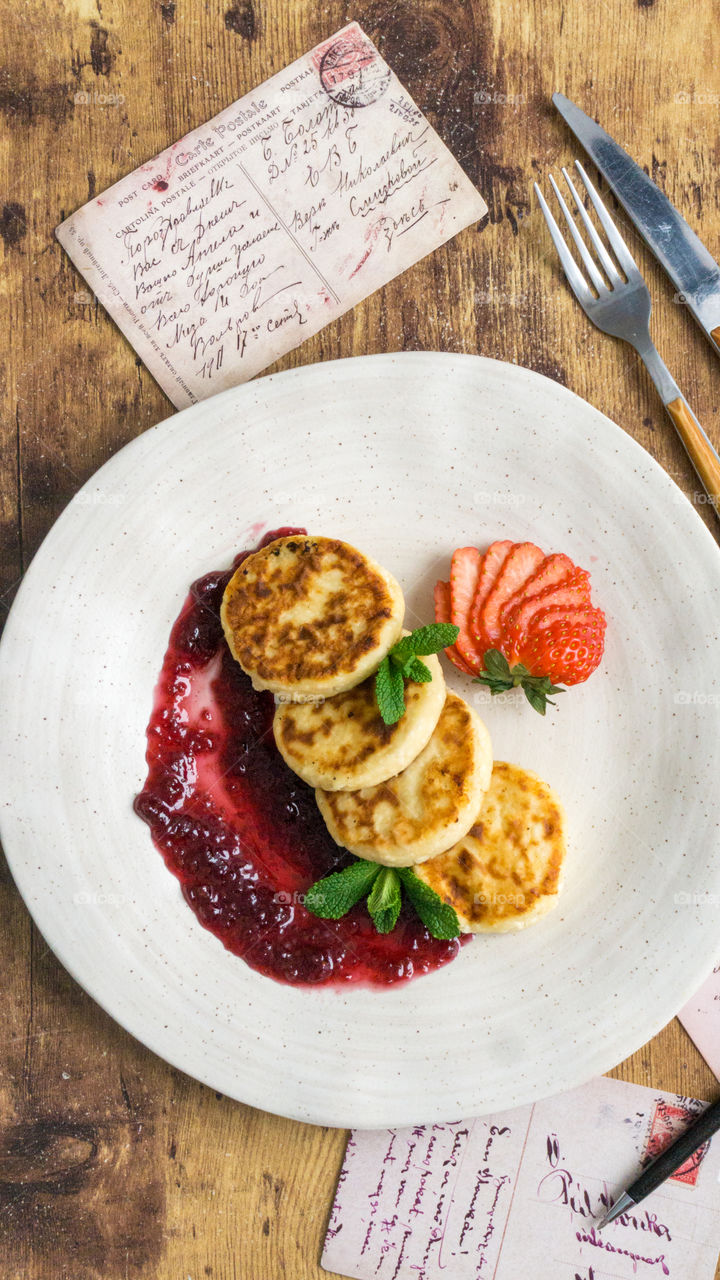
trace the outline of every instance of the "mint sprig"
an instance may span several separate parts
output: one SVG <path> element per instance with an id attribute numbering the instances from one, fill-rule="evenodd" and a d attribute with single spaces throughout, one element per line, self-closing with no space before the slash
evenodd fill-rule
<path id="1" fill-rule="evenodd" d="M 348 913 L 351 909 L 370 889 L 381 869 L 379 865 L 364 860 L 357 860 L 342 871 L 333 873 L 313 884 L 307 892 L 304 905 L 312 913 L 322 918 L 338 919 Z"/>
<path id="2" fill-rule="evenodd" d="M 402 671 L 390 662 L 388 655 L 382 661 L 377 671 L 375 679 L 375 691 L 376 699 L 383 721 L 389 725 L 394 724 L 401 718 L 405 710 L 404 693 L 404 679 Z"/>
<path id="3" fill-rule="evenodd" d="M 396 723 L 405 712 L 404 685 L 406 680 L 424 684 L 432 679 L 432 674 L 426 664 L 420 661 L 421 657 L 436 653 L 456 642 L 460 628 L 448 623 L 433 623 L 417 629 L 397 642 L 382 661 L 376 673 L 375 690 L 377 705 L 384 723 L 391 725 Z"/>
<path id="4" fill-rule="evenodd" d="M 397 923 L 401 907 L 403 890 L 428 932 L 438 940 L 449 940 L 459 936 L 461 931 L 456 913 L 453 907 L 445 903 L 433 889 L 418 878 L 410 868 L 395 869 L 361 859 L 357 859 L 346 868 L 321 879 L 313 884 L 306 894 L 304 904 L 307 910 L 320 918 L 340 919 L 368 893 L 367 906 L 377 932 L 383 934 L 391 932 Z"/>
<path id="5" fill-rule="evenodd" d="M 382 934 L 391 932 L 397 922 L 401 906 L 401 887 L 397 873 L 393 868 L 383 867 L 374 881 L 372 889 L 367 900 L 368 911 L 378 932 Z"/>
<path id="6" fill-rule="evenodd" d="M 566 692 L 562 686 L 554 686 L 548 676 L 533 676 L 523 664 L 517 664 L 511 668 L 505 656 L 498 649 L 491 649 L 485 652 L 483 660 L 483 671 L 474 682 L 484 684 L 494 696 L 517 687 L 522 687 L 529 704 L 540 714 L 545 716 L 547 705 L 556 705 L 549 695 Z"/>
<path id="7" fill-rule="evenodd" d="M 412 868 L 403 868 L 398 871 L 400 879 L 409 899 L 422 922 L 433 936 L 438 939 L 448 940 L 457 937 L 460 932 L 458 917 L 453 906 L 443 901 L 433 889 L 416 875 Z"/>

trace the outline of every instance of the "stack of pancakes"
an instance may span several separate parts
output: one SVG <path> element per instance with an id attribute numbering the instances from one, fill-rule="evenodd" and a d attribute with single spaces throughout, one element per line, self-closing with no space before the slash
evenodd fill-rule
<path id="1" fill-rule="evenodd" d="M 374 677 L 379 664 L 403 633 L 404 601 L 400 586 L 386 570 L 350 545 L 332 538 L 294 536 L 279 538 L 243 561 L 226 588 L 220 617 L 231 652 L 257 688 L 274 692 L 278 701 L 273 725 L 276 743 L 289 767 L 315 789 L 318 807 L 335 842 L 359 857 L 389 866 L 410 866 L 446 901 L 452 903 L 464 931 L 501 931 L 521 927 L 556 904 L 564 853 L 563 815 L 558 801 L 544 782 L 519 767 L 493 761 L 489 733 L 473 709 L 446 686 L 438 657 L 424 657 L 433 679 L 405 685 L 405 713 L 395 725 L 384 724 L 375 699 Z"/>

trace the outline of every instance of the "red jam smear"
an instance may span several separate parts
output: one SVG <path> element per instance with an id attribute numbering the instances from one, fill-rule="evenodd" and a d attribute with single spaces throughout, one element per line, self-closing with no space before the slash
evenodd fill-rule
<path id="1" fill-rule="evenodd" d="M 199 921 L 231 951 L 264 975 L 291 984 L 367 983 L 387 986 L 440 967 L 456 957 L 461 941 L 436 941 L 405 905 L 394 932 L 379 936 L 362 902 L 340 921 L 322 921 L 302 906 L 303 894 L 315 880 L 347 865 L 353 859 L 331 839 L 317 807 L 313 790 L 290 770 L 275 747 L 272 729 L 274 699 L 271 693 L 257 691 L 228 650 L 219 617 L 222 595 L 234 569 L 251 551 L 238 555 L 231 570 L 209 573 L 195 582 L 173 627 L 147 731 L 148 779 L 135 801 L 135 812 L 149 825 L 153 840 Z M 284 528 L 266 534 L 260 547 L 280 536 L 305 535 L 306 530 Z"/>

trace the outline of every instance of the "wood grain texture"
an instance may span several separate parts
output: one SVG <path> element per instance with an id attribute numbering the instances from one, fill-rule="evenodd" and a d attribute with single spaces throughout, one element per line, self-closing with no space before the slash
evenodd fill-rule
<path id="1" fill-rule="evenodd" d="M 2 0 L 5 36 L 0 74 L 0 111 L 3 117 L 1 203 L 4 426 L 0 443 L 0 530 L 4 607 L 48 528 L 87 477 L 121 445 L 171 412 L 171 406 L 54 242 L 53 227 L 89 198 L 354 17 L 363 24 L 482 191 L 490 207 L 484 226 L 470 229 L 282 360 L 276 368 L 370 352 L 421 348 L 475 352 L 532 367 L 564 383 L 613 418 L 651 452 L 694 500 L 712 532 L 714 518 L 646 374 L 630 349 L 592 330 L 563 284 L 530 189 L 575 154 L 570 135 L 549 104 L 557 88 L 597 117 L 648 170 L 717 256 L 720 224 L 715 21 L 711 8 L 682 0 L 605 0 L 600 9 L 581 0 L 363 0 L 349 8 L 335 0 L 318 7 L 307 0 L 37 0 L 18 5 Z M 1 880 L 5 990 L 0 1087 L 0 1273 L 9 1280 L 90 1280 L 319 1278 L 319 1252 L 344 1145 L 344 1134 L 288 1122 L 230 1102 L 165 1065 L 114 1025 L 66 974 L 38 935 L 5 870 Z M 631 227 L 626 234 L 656 302 L 652 333 L 714 444 L 718 445 L 718 360 Z M 621 1078 L 706 1098 L 716 1098 L 719 1087 L 677 1021 L 613 1072 Z"/>

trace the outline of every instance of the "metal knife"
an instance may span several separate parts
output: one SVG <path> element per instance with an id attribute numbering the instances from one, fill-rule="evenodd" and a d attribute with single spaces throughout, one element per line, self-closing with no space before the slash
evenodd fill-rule
<path id="1" fill-rule="evenodd" d="M 607 133 L 564 95 L 556 92 L 551 100 L 606 180 L 609 186 L 676 287 L 679 300 L 685 303 L 720 356 L 720 268 L 685 220 L 653 181 Z"/>

